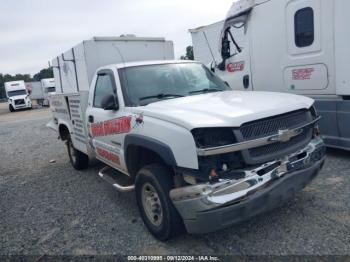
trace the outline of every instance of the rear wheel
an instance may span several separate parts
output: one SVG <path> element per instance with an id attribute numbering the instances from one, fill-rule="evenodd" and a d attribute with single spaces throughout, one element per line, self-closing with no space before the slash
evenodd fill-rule
<path id="1" fill-rule="evenodd" d="M 158 239 L 164 241 L 176 236 L 180 234 L 184 231 L 184 227 L 182 219 L 173 204 L 169 196 L 169 192 L 173 187 L 173 183 L 172 174 L 170 170 L 164 166 L 156 164 L 152 164 L 141 169 L 137 175 L 135 183 L 136 199 L 141 216 L 145 225 L 152 234 Z"/>
<path id="2" fill-rule="evenodd" d="M 10 112 L 14 112 L 15 111 L 12 105 L 10 103 L 9 108 Z"/>
<path id="3" fill-rule="evenodd" d="M 67 141 L 67 149 L 70 161 L 72 166 L 77 170 L 82 170 L 88 168 L 89 162 L 89 157 L 85 154 L 75 149 L 72 142 L 71 138 L 69 137 Z"/>

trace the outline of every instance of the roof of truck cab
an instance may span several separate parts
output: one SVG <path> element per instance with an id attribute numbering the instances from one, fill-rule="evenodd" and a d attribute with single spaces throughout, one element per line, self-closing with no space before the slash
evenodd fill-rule
<path id="1" fill-rule="evenodd" d="M 99 70 L 114 68 L 120 69 L 123 68 L 140 66 L 151 65 L 169 64 L 180 63 L 199 63 L 201 62 L 190 60 L 158 60 L 154 61 L 147 61 L 131 62 L 114 64 L 99 68 Z"/>

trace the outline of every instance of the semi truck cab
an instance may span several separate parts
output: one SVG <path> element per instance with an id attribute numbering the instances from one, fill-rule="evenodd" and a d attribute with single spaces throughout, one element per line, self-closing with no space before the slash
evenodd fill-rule
<path id="1" fill-rule="evenodd" d="M 348 62 L 350 58 L 349 38 L 350 32 L 348 25 L 350 21 L 347 12 L 350 8 L 350 1 L 344 0 L 242 0 L 234 2 L 220 28 L 215 27 L 201 27 L 191 31 L 193 42 L 195 59 L 204 57 L 213 60 L 211 64 L 212 70 L 235 90 L 250 91 L 261 91 L 282 92 L 308 96 L 316 100 L 315 106 L 322 117 L 320 127 L 327 146 L 350 150 L 350 114 L 350 79 Z"/>
<path id="2" fill-rule="evenodd" d="M 8 99 L 8 105 L 10 112 L 13 112 L 20 109 L 31 109 L 32 107 L 32 103 L 25 85 L 25 81 L 10 81 L 12 82 L 7 82 L 5 83 L 5 87 L 6 95 Z"/>

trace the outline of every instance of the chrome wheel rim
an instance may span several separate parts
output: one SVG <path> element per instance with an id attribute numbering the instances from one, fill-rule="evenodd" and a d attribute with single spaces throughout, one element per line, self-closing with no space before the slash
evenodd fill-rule
<path id="1" fill-rule="evenodd" d="M 160 226 L 162 222 L 163 218 L 163 213 L 161 203 L 157 192 L 154 187 L 150 184 L 149 183 L 145 183 L 142 187 L 141 193 L 141 197 L 143 208 L 149 221 L 155 226 Z"/>

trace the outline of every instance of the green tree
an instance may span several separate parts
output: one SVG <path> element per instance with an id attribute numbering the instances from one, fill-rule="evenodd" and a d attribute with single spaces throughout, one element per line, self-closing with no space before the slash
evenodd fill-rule
<path id="1" fill-rule="evenodd" d="M 183 60 L 194 60 L 193 46 L 187 46 L 186 50 L 186 54 L 185 56 L 181 56 L 180 59 Z"/>
<path id="2" fill-rule="evenodd" d="M 4 84 L 4 78 L 3 74 L 0 73 L 0 99 L 4 98 L 6 97 L 5 93 Z"/>
<path id="3" fill-rule="evenodd" d="M 46 69 L 42 69 L 39 73 L 35 74 L 33 78 L 34 78 L 35 81 L 39 81 L 46 78 L 53 78 L 53 72 L 52 68 L 44 68 Z"/>

